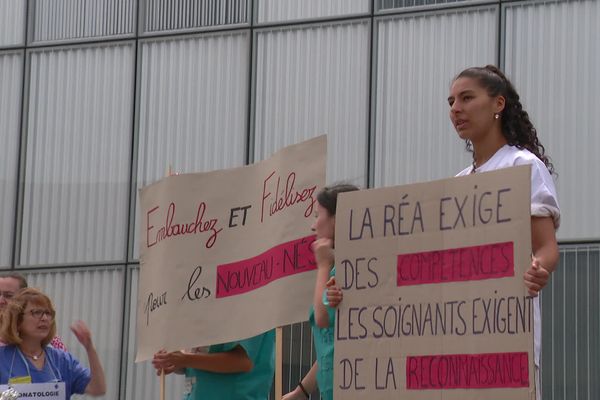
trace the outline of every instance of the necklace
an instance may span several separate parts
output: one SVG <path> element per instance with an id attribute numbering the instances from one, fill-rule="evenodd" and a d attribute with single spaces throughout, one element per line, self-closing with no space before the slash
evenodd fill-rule
<path id="1" fill-rule="evenodd" d="M 42 349 L 39 354 L 35 355 L 31 355 L 24 352 L 22 353 L 29 358 L 34 359 L 32 360 L 37 361 L 42 358 L 44 354 L 44 350 Z"/>

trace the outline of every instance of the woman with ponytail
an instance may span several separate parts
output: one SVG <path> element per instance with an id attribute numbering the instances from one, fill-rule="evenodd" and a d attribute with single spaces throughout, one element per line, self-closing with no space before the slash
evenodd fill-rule
<path id="1" fill-rule="evenodd" d="M 560 212 L 553 178 L 554 168 L 537 136 L 537 132 L 520 102 L 518 93 L 504 74 L 496 66 L 488 65 L 484 67 L 475 67 L 464 70 L 453 81 L 448 99 L 450 110 L 450 118 L 460 138 L 465 140 L 467 150 L 472 152 L 473 158 L 472 164 L 460 172 L 457 176 L 528 164 L 532 165 L 531 188 L 531 213 L 532 261 L 524 276 L 524 282 L 531 296 L 535 296 L 534 305 L 534 353 L 536 369 L 536 394 L 541 399 L 539 375 L 541 344 L 541 319 L 538 293 L 547 283 L 556 266 L 559 256 L 555 232 L 560 222 Z"/>

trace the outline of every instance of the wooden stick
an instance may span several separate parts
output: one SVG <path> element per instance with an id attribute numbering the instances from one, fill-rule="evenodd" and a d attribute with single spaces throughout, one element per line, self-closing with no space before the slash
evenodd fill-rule
<path id="1" fill-rule="evenodd" d="M 165 400 L 165 378 L 164 369 L 161 369 L 160 382 L 160 400 Z"/>
<path id="2" fill-rule="evenodd" d="M 160 380 L 160 400 L 165 400 L 165 376 L 164 369 L 161 369 Z M 173 165 L 169 164 L 165 176 L 167 177 L 172 175 L 172 166 Z"/>
<path id="3" fill-rule="evenodd" d="M 282 332 L 282 328 L 278 327 L 276 330 L 276 344 L 275 342 L 276 350 L 275 378 L 275 399 L 277 400 L 281 399 L 282 395 L 282 380 L 283 370 L 282 372 L 283 364 L 283 353 Z"/>

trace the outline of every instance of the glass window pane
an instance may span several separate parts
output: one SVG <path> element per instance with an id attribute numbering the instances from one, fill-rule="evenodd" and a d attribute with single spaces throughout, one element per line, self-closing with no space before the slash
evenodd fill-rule
<path id="1" fill-rule="evenodd" d="M 480 3 L 487 0 L 377 0 L 376 4 L 378 10 L 391 10 L 395 9 L 416 7 L 421 8 L 425 8 L 429 6 L 435 6 L 459 3 L 463 3 L 476 2 Z M 499 2 L 499 0 L 488 0 L 489 3 L 495 2 Z"/>
<path id="2" fill-rule="evenodd" d="M 449 10 L 443 13 L 412 14 L 380 19 L 377 26 L 376 107 L 373 116 L 375 120 L 375 148 L 374 183 L 376 187 L 412 183 L 450 177 L 461 171 L 470 161 L 470 155 L 464 150 L 464 144 L 458 137 L 449 119 L 447 97 L 452 78 L 464 68 L 494 63 L 497 55 L 497 37 L 498 11 L 496 7 L 471 9 Z"/>
<path id="3" fill-rule="evenodd" d="M 556 181 L 561 209 L 561 226 L 557 233 L 560 240 L 600 239 L 600 208 L 597 200 L 600 196 L 599 176 L 600 162 L 598 155 L 600 148 L 600 115 L 598 111 L 600 56 L 600 2 L 592 0 L 585 1 L 517 3 L 506 6 L 506 33 L 505 70 L 518 90 L 523 104 L 537 130 L 540 139 L 552 161 L 558 174 Z"/>
<path id="4" fill-rule="evenodd" d="M 140 91 L 139 132 L 139 150 L 137 178 L 138 188 L 163 178 L 171 165 L 173 172 L 201 172 L 244 165 L 246 153 L 249 51 L 249 32 L 236 32 L 174 39 L 148 40 L 141 43 L 141 62 L 139 82 Z M 137 212 L 133 257 L 138 258 L 138 217 Z"/>
<path id="5" fill-rule="evenodd" d="M 257 23 L 264 23 L 310 19 L 334 17 L 369 13 L 370 9 L 370 0 L 257 0 Z"/>
<path id="6" fill-rule="evenodd" d="M 33 18 L 31 30 L 33 34 L 32 41 L 34 43 L 103 37 L 130 35 L 135 34 L 135 24 L 137 8 L 136 0 L 47 0 L 39 1 L 31 1 Z"/>
<path id="7" fill-rule="evenodd" d="M 18 154 L 20 133 L 20 117 L 23 62 L 23 52 L 0 52 L 0 180 L 0 268 L 10 264 L 13 245 L 14 225 L 16 209 L 15 205 L 17 185 Z"/>
<path id="8" fill-rule="evenodd" d="M 328 152 L 327 181 L 349 181 L 362 186 L 366 185 L 367 157 L 369 62 L 369 39 L 370 25 L 366 20 L 348 23 L 340 23 L 258 31 L 256 42 L 256 78 L 255 147 L 254 152 L 256 160 L 262 160 L 283 147 L 323 134 L 328 134 Z"/>
<path id="9" fill-rule="evenodd" d="M 51 49 L 31 53 L 31 72 L 29 98 L 25 187 L 21 255 L 20 265 L 58 264 L 125 260 L 131 154 L 131 133 L 133 106 L 134 46 L 129 43 L 114 45 Z"/>
<path id="10" fill-rule="evenodd" d="M 2 0 L 0 3 L 0 47 L 17 46 L 24 44 L 25 34 L 25 24 L 26 0 Z"/>
<path id="11" fill-rule="evenodd" d="M 143 32 L 155 32 L 196 29 L 201 28 L 223 26 L 248 23 L 250 0 L 204 0 L 200 1 L 194 0 L 146 0 L 144 3 Z"/>
<path id="12" fill-rule="evenodd" d="M 57 333 L 67 347 L 68 351 L 89 368 L 89 364 L 85 350 L 70 330 L 70 326 L 76 321 L 83 320 L 92 332 L 93 341 L 105 373 L 107 388 L 105 399 L 117 399 L 119 395 L 119 379 L 121 362 L 124 276 L 124 266 L 118 267 L 97 267 L 93 268 L 27 272 L 26 276 L 29 286 L 40 289 L 49 296 L 53 303 L 57 313 L 56 317 Z M 93 399 L 89 395 L 76 398 Z"/>

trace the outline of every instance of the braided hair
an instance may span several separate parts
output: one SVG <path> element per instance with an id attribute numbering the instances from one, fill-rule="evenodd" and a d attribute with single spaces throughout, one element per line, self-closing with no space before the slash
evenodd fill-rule
<path id="1" fill-rule="evenodd" d="M 495 66 L 489 64 L 484 67 L 472 67 L 464 70 L 458 74 L 455 80 L 463 77 L 476 79 L 482 87 L 486 89 L 489 96 L 493 97 L 502 95 L 505 99 L 505 107 L 501 114 L 501 129 L 502 133 L 509 145 L 515 146 L 520 149 L 527 149 L 543 162 L 551 174 L 555 174 L 554 167 L 550 159 L 545 153 L 545 148 L 539 141 L 536 130 L 529 118 L 528 114 L 523 108 L 517 92 L 514 87 L 505 75 Z M 471 143 L 467 141 L 467 150 L 472 152 Z"/>

